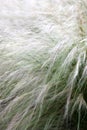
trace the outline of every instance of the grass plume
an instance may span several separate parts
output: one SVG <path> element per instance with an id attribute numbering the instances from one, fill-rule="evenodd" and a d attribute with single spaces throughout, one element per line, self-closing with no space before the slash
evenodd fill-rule
<path id="1" fill-rule="evenodd" d="M 87 128 L 86 124 L 87 120 L 87 35 L 87 4 L 86 0 L 42 0 L 30 0 L 32 1 L 24 0 L 12 0 L 0 1 L 0 63 L 0 130 L 86 130 Z"/>

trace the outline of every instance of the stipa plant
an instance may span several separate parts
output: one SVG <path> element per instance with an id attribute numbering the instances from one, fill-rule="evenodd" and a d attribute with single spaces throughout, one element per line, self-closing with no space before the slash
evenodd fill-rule
<path id="1" fill-rule="evenodd" d="M 0 2 L 1 9 L 0 20 L 0 29 L 1 27 L 0 36 L 0 75 L 0 130 L 86 130 L 87 128 L 86 124 L 87 120 L 87 87 L 86 89 L 87 81 L 87 40 L 86 36 L 87 32 L 86 30 L 87 16 L 86 17 L 87 11 L 86 7 L 87 3 L 86 0 L 77 0 L 79 1 L 71 0 L 72 1 L 66 0 L 46 0 L 42 1 L 38 0 L 33 0 L 30 2 L 26 0 L 21 1 L 15 0 L 9 0 L 9 5 L 6 1 Z"/>

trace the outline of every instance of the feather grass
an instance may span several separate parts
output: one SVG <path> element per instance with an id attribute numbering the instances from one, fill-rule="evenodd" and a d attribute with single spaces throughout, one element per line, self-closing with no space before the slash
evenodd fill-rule
<path id="1" fill-rule="evenodd" d="M 87 40 L 86 35 L 87 11 L 86 7 L 87 3 L 86 0 L 77 0 L 79 1 L 71 0 L 72 1 L 66 0 L 43 0 L 45 1 L 37 0 L 30 0 L 32 1 L 25 0 L 21 1 L 15 0 L 10 0 L 6 1 L 0 2 L 1 12 L 0 17 L 1 17 L 0 21 L 1 25 L 0 38 L 0 130 L 77 130 L 86 130 L 87 112 L 87 91 L 86 87 L 87 75 Z"/>

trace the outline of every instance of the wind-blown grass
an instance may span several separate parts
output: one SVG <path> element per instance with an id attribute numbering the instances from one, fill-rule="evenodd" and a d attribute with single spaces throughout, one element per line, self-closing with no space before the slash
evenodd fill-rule
<path id="1" fill-rule="evenodd" d="M 0 1 L 0 7 L 1 12 L 0 17 L 0 130 L 86 130 L 87 128 L 86 124 L 87 120 L 87 87 L 86 89 L 87 81 L 87 40 L 86 36 L 87 32 L 86 30 L 87 16 L 86 17 L 87 11 L 86 7 L 87 3 L 86 0 L 77 0 L 79 1 L 71 0 L 72 1 L 66 0 L 43 0 L 45 1 L 37 0 L 31 0 L 31 3 L 27 0 L 20 1 L 16 0 L 10 0 L 6 1 Z"/>

